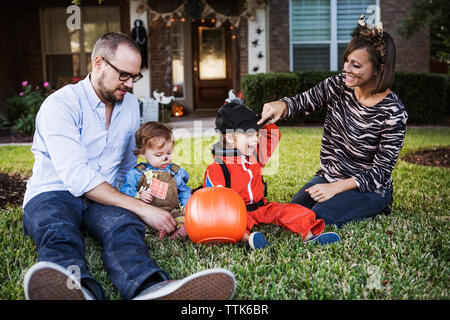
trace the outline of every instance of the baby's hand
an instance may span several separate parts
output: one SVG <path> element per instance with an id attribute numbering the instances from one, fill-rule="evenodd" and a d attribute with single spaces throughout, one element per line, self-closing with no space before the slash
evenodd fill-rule
<path id="1" fill-rule="evenodd" d="M 150 190 L 144 190 L 139 193 L 139 199 L 149 204 L 152 202 L 153 198 Z"/>
<path id="2" fill-rule="evenodd" d="M 183 225 L 170 236 L 170 239 L 184 238 L 187 236 L 188 236 L 187 231 L 185 225 Z"/>
<path id="3" fill-rule="evenodd" d="M 164 229 L 160 229 L 159 232 L 158 239 L 161 240 L 165 237 L 167 233 Z"/>

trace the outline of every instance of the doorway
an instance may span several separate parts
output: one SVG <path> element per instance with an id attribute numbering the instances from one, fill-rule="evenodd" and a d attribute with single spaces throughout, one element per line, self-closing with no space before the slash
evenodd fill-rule
<path id="1" fill-rule="evenodd" d="M 230 39 L 227 35 L 227 24 L 224 24 L 220 27 L 215 27 L 212 23 L 210 24 L 199 21 L 195 21 L 192 25 L 193 53 L 193 69 L 194 97 L 194 109 L 216 109 L 223 105 L 225 100 L 228 96 L 228 92 L 232 87 L 232 78 L 231 43 Z"/>

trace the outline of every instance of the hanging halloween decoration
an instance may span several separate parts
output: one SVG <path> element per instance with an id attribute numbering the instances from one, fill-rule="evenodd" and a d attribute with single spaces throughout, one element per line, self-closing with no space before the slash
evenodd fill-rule
<path id="1" fill-rule="evenodd" d="M 147 33 L 142 20 L 138 19 L 137 18 L 134 22 L 134 26 L 131 32 L 131 36 L 134 41 L 136 42 L 140 49 L 142 58 L 141 69 L 145 69 L 148 68 L 148 54 L 147 37 Z"/>
<path id="2" fill-rule="evenodd" d="M 195 0 L 190 0 L 189 3 L 189 11 L 191 16 L 192 17 L 190 18 L 195 20 L 200 18 L 201 10 L 202 9 L 199 2 Z"/>

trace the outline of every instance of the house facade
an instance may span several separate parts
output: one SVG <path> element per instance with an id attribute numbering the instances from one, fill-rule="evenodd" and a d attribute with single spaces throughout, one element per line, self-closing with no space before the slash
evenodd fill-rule
<path id="1" fill-rule="evenodd" d="M 90 56 L 95 40 L 103 33 L 109 31 L 120 31 L 131 35 L 143 45 L 145 61 L 142 71 L 144 78 L 135 85 L 133 92 L 139 97 L 148 97 L 156 90 L 173 97 L 189 112 L 221 107 L 231 88 L 239 93 L 242 76 L 249 73 L 298 71 L 305 70 L 342 70 L 342 55 L 360 15 L 365 13 L 367 22 L 374 24 L 379 21 L 383 22 L 384 30 L 393 36 L 397 50 L 397 70 L 429 72 L 429 35 L 427 29 L 417 33 L 410 39 L 404 39 L 397 32 L 411 5 L 411 0 L 230 0 L 104 0 L 100 6 L 97 0 L 83 0 L 78 8 L 70 11 L 71 1 L 46 0 L 17 0 L 6 3 L 0 15 L 7 28 L 0 29 L 5 43 L 0 52 L 0 58 L 3 68 L 0 80 L 0 100 L 17 93 L 21 81 L 26 80 L 36 85 L 49 80 L 55 87 L 68 77 L 82 78 L 91 71 Z"/>

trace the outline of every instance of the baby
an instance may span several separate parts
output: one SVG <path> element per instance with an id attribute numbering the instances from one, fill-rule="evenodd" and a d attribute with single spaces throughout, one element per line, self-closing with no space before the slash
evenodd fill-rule
<path id="1" fill-rule="evenodd" d="M 145 158 L 146 162 L 140 163 L 128 171 L 120 191 L 130 196 L 152 205 L 159 207 L 171 213 L 178 223 L 177 230 L 173 233 L 172 238 L 187 235 L 184 225 L 184 208 L 191 194 L 191 191 L 187 184 L 190 175 L 182 168 L 177 165 L 172 163 L 172 153 L 174 145 L 174 139 L 171 128 L 160 122 L 146 122 L 137 130 L 135 135 L 136 141 L 136 149 L 134 153 Z M 160 239 L 165 236 L 165 232 L 161 230 L 159 236 Z"/>

